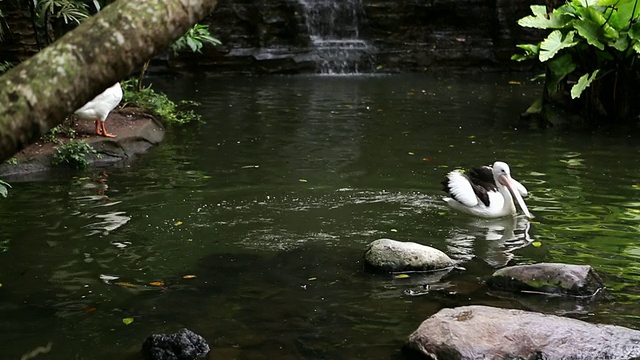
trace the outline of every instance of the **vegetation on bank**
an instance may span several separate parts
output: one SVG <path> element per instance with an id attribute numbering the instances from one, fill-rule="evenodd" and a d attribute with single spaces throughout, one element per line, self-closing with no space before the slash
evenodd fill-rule
<path id="1" fill-rule="evenodd" d="M 589 122 L 593 122 L 605 119 L 614 122 L 628 121 L 637 117 L 640 112 L 640 94 L 635 90 L 640 82 L 640 23 L 637 22 L 640 14 L 639 0 L 572 0 L 555 9 L 549 9 L 542 5 L 531 5 L 532 14 L 517 21 L 520 26 L 546 30 L 551 32 L 543 40 L 534 44 L 523 44 L 517 45 L 523 52 L 511 58 L 518 61 L 536 59 L 545 65 L 545 87 L 541 104 L 538 108 L 546 118 L 550 115 L 544 112 L 555 105 Z"/>

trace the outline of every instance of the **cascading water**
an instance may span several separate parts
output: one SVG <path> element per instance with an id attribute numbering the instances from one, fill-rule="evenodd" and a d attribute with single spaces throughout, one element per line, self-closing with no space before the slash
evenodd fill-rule
<path id="1" fill-rule="evenodd" d="M 306 12 L 306 21 L 313 46 L 313 58 L 317 65 L 319 72 L 326 74 L 349 74 L 367 72 L 371 72 L 373 68 L 372 53 L 370 45 L 364 40 L 359 37 L 359 27 L 364 17 L 364 8 L 361 0 L 299 0 Z"/>

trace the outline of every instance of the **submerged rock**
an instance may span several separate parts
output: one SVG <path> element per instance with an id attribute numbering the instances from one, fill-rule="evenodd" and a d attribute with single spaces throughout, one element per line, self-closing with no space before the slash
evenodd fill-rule
<path id="1" fill-rule="evenodd" d="M 400 271 L 425 271 L 441 269 L 454 266 L 455 262 L 443 252 L 434 248 L 412 242 L 404 242 L 387 239 L 378 239 L 371 243 L 365 253 L 364 258 L 366 264 L 371 267 L 378 270 L 395 272 Z"/>
<path id="2" fill-rule="evenodd" d="M 154 334 L 145 340 L 142 346 L 142 354 L 146 360 L 194 360 L 205 356 L 210 350 L 209 346 L 204 339 L 204 338 L 187 329 L 181 329 L 176 333 L 168 335 L 164 334 Z"/>
<path id="3" fill-rule="evenodd" d="M 590 265 L 578 265 L 558 263 L 541 263 L 539 264 L 513 266 L 500 269 L 494 272 L 491 277 L 486 282 L 492 289 L 516 292 L 529 291 L 575 296 L 591 296 L 596 294 L 600 290 L 604 288 L 603 282 Z"/>
<path id="4" fill-rule="evenodd" d="M 443 309 L 426 320 L 410 336 L 403 350 L 409 358 L 430 359 L 457 359 L 461 360 L 482 359 L 565 359 L 579 360 L 584 359 L 635 359 L 640 357 L 640 331 L 612 325 L 592 324 L 574 319 L 519 310 L 495 308 L 484 306 L 463 306 L 463 307 Z"/>

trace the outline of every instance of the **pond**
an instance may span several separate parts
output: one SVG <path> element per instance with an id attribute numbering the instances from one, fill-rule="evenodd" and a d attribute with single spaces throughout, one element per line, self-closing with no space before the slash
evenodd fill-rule
<path id="1" fill-rule="evenodd" d="M 169 129 L 165 142 L 138 159 L 119 166 L 36 182 L 14 183 L 8 199 L 0 199 L 0 324 L 3 359 L 16 359 L 40 346 L 51 347 L 46 359 L 130 359 L 150 333 L 171 333 L 184 326 L 204 336 L 212 347 L 213 359 L 400 359 L 401 344 L 422 321 L 442 308 L 473 304 L 526 309 L 640 329 L 640 262 L 640 162 L 637 132 L 569 132 L 513 124 L 541 91 L 540 85 L 527 83 L 527 75 L 443 75 L 217 77 L 200 74 L 151 78 L 155 88 L 166 91 L 172 98 L 199 100 L 204 124 Z M 529 188 L 528 205 L 535 219 L 478 220 L 454 213 L 442 204 L 441 180 L 452 168 L 491 163 L 498 159 L 510 163 L 513 176 Z M 592 265 L 606 282 L 610 299 L 596 303 L 566 302 L 534 295 L 509 297 L 489 292 L 483 282 L 497 267 L 538 262 L 564 262 Z M 361 260 L 367 243 L 384 237 L 422 243 L 443 250 L 461 265 L 441 278 L 414 275 L 404 278 L 368 273 Z M 430 291 L 413 291 L 430 282 Z"/>

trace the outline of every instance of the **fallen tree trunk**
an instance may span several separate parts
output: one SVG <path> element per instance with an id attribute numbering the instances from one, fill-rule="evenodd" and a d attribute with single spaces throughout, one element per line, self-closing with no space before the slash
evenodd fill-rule
<path id="1" fill-rule="evenodd" d="M 4 161 L 60 123 L 71 113 L 106 88 L 129 74 L 153 55 L 163 50 L 174 40 L 183 34 L 194 24 L 210 13 L 217 4 L 217 0 L 120 0 L 108 6 L 102 11 L 33 57 L 17 66 L 0 78 L 0 162 Z"/>

